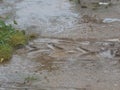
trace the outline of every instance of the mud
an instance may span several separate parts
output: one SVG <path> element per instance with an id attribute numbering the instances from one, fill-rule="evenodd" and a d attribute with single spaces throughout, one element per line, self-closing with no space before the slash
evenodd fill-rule
<path id="1" fill-rule="evenodd" d="M 98 2 L 97 0 L 84 0 L 84 2 L 81 2 L 81 5 L 71 1 L 67 0 L 50 0 L 52 1 L 46 0 L 3 0 L 0 4 L 1 4 L 0 9 L 0 15 L 2 19 L 6 19 L 6 23 L 14 23 L 11 21 L 15 20 L 19 23 L 15 27 L 19 29 L 25 29 L 29 33 L 36 33 L 40 36 L 37 39 L 30 41 L 28 45 L 21 49 L 16 50 L 12 59 L 4 63 L 0 64 L 0 90 L 119 90 L 120 88 L 119 84 L 120 82 L 120 34 L 119 32 L 120 28 L 119 24 L 120 2 L 115 0 L 112 0 L 112 5 L 107 7 L 101 6 L 92 5 Z M 86 8 L 80 7 L 84 5 L 88 6 Z M 109 23 L 104 20 L 110 21 Z M 9 16 L 9 18 L 5 18 Z"/>

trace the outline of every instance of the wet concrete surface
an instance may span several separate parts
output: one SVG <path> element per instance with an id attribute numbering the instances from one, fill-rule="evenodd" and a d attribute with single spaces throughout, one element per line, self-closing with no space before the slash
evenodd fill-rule
<path id="1" fill-rule="evenodd" d="M 2 0 L 0 8 L 1 12 L 0 13 L 1 17 L 9 16 L 6 22 L 11 23 L 13 19 L 19 23 L 15 28 L 25 29 L 29 33 L 39 33 L 39 38 L 29 42 L 29 44 L 24 48 L 16 50 L 11 60 L 0 65 L 0 90 L 119 90 L 120 88 L 119 84 L 120 82 L 120 37 L 119 39 L 120 33 L 119 34 L 120 25 L 119 27 L 120 22 L 114 22 L 106 23 L 102 21 L 106 18 L 115 18 L 119 19 L 119 3 L 116 4 L 107 8 L 101 8 L 101 7 L 96 10 L 92 10 L 91 8 L 80 8 L 80 5 L 76 5 L 76 4 L 67 0 L 8 0 Z"/>

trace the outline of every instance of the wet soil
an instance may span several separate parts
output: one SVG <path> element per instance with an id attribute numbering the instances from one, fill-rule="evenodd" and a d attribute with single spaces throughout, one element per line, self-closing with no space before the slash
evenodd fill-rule
<path id="1" fill-rule="evenodd" d="M 19 23 L 15 27 L 19 29 L 25 29 L 29 33 L 36 33 L 40 36 L 37 39 L 30 41 L 28 45 L 21 49 L 16 50 L 12 59 L 4 63 L 0 64 L 0 90 L 120 90 L 119 82 L 120 83 L 120 35 L 119 31 L 120 29 L 119 23 L 120 24 L 119 20 L 120 18 L 119 14 L 120 2 L 113 0 L 112 5 L 108 7 L 102 6 L 93 9 L 93 5 L 94 0 L 86 0 L 81 4 L 87 5 L 87 8 L 82 8 L 81 5 L 75 3 L 68 0 L 50 0 L 52 1 L 46 0 L 2 0 L 0 8 L 0 14 L 2 18 L 8 17 L 6 21 L 8 23 L 12 23 L 13 20 L 15 20 Z M 113 19 L 112 23 L 111 21 L 103 22 L 107 18 Z"/>

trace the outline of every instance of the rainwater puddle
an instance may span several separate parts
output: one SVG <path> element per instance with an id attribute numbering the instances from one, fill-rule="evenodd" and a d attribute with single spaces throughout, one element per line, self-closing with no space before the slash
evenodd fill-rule
<path id="1" fill-rule="evenodd" d="M 106 5 L 106 6 L 110 5 L 110 2 L 99 2 L 99 5 Z"/>
<path id="2" fill-rule="evenodd" d="M 109 23 L 116 22 L 120 22 L 120 19 L 116 18 L 106 18 L 102 21 L 105 23 Z"/>
<path id="3" fill-rule="evenodd" d="M 18 28 L 23 29 L 27 29 L 29 31 L 35 31 L 41 34 L 41 32 L 45 33 L 49 32 L 54 33 L 59 33 L 65 30 L 66 29 L 73 28 L 76 24 L 78 20 L 79 16 L 79 13 L 74 10 L 75 5 L 70 3 L 68 0 L 4 0 L 4 1 L 0 3 L 1 4 L 0 9 L 0 16 L 1 14 L 4 18 L 8 17 L 8 23 L 12 23 L 13 20 L 16 20 L 18 24 L 17 27 Z"/>
<path id="4" fill-rule="evenodd" d="M 120 42 L 120 39 L 116 38 L 112 39 L 108 39 L 105 41 L 116 42 Z"/>
<path id="5" fill-rule="evenodd" d="M 108 51 L 101 52 L 100 55 L 101 57 L 108 58 L 114 58 L 114 55 L 111 54 L 111 50 L 106 50 Z"/>
<path id="6" fill-rule="evenodd" d="M 77 21 L 78 14 L 74 12 L 71 10 L 73 6 L 66 0 L 50 0 L 52 1 L 48 0 L 25 0 L 17 4 L 16 5 L 16 20 L 18 23 L 20 27 L 20 28 L 24 28 L 33 26 L 35 27 L 37 27 L 33 29 L 39 32 L 42 30 L 42 32 L 46 32 L 48 31 L 54 33 L 58 33 L 63 31 L 67 28 L 72 28 L 76 23 L 76 19 Z"/>

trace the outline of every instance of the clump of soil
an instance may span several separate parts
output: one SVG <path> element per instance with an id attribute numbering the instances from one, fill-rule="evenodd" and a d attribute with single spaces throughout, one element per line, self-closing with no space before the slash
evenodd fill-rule
<path id="1" fill-rule="evenodd" d="M 89 23 L 90 22 L 95 23 L 99 23 L 99 24 L 103 22 L 103 19 L 100 18 L 95 15 L 92 16 L 88 15 L 83 15 L 82 17 L 82 21 L 85 23 Z"/>
<path id="2" fill-rule="evenodd" d="M 35 39 L 39 37 L 39 34 L 35 33 L 32 33 L 28 34 L 28 39 L 31 40 Z"/>

